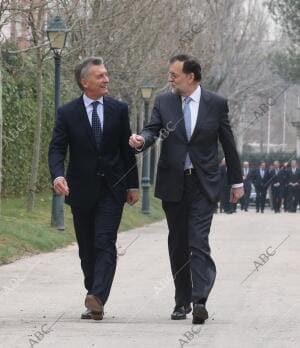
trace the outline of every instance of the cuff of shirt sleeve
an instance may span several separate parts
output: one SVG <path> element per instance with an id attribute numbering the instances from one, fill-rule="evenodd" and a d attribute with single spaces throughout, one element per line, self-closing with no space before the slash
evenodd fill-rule
<path id="1" fill-rule="evenodd" d="M 56 181 L 57 181 L 63 178 L 64 180 L 64 177 L 62 176 L 58 176 L 60 177 L 55 178 L 53 182 L 53 185 L 55 185 Z"/>
<path id="2" fill-rule="evenodd" d="M 136 151 L 139 152 L 143 151 L 145 144 L 145 142 L 140 148 L 136 148 Z"/>
<path id="3" fill-rule="evenodd" d="M 243 183 L 237 183 L 239 184 L 234 184 L 233 183 L 232 188 L 239 188 L 244 186 L 244 184 Z"/>
<path id="4" fill-rule="evenodd" d="M 137 192 L 140 190 L 137 188 L 131 188 L 126 190 L 128 191 L 126 192 Z"/>

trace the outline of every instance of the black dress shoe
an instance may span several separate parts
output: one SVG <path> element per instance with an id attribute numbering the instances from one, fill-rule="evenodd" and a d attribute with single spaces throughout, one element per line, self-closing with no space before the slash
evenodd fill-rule
<path id="1" fill-rule="evenodd" d="M 184 306 L 175 306 L 173 313 L 171 315 L 171 319 L 174 320 L 179 320 L 186 319 L 186 314 L 189 314 L 192 310 L 192 308 L 190 304 L 188 304 Z"/>
<path id="2" fill-rule="evenodd" d="M 193 324 L 204 324 L 205 320 L 208 319 L 208 313 L 206 309 L 205 305 L 201 304 L 194 304 L 193 309 Z"/>
<path id="3" fill-rule="evenodd" d="M 91 310 L 87 309 L 86 311 L 81 314 L 81 319 L 92 319 L 92 314 Z"/>

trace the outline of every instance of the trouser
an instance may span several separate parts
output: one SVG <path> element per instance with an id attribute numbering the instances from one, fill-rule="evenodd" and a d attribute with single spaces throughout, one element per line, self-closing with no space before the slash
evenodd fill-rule
<path id="1" fill-rule="evenodd" d="M 287 197 L 288 203 L 288 211 L 291 212 L 296 212 L 298 204 L 299 204 L 299 187 L 297 186 L 291 187 L 293 186 L 289 186 L 288 189 L 288 199 Z"/>
<path id="2" fill-rule="evenodd" d="M 265 188 L 259 187 L 255 187 L 256 193 L 256 209 L 258 212 L 260 208 L 262 212 L 263 210 L 264 212 L 266 197 L 267 190 Z"/>
<path id="3" fill-rule="evenodd" d="M 175 304 L 181 306 L 192 301 L 195 303 L 205 303 L 212 288 L 216 277 L 216 269 L 215 264 L 210 254 L 209 235 L 212 219 L 216 204 L 211 202 L 205 195 L 195 174 L 193 174 L 185 177 L 183 198 L 178 202 L 171 202 L 163 201 L 162 205 L 166 215 L 169 231 L 168 242 L 170 262 L 175 286 Z"/>
<path id="4" fill-rule="evenodd" d="M 79 255 L 81 262 L 81 266 L 84 276 L 84 283 L 88 293 L 95 295 L 100 298 L 104 305 L 107 300 L 110 292 L 115 272 L 117 256 L 116 247 L 117 233 L 122 216 L 123 204 L 118 202 L 107 186 L 103 178 L 102 180 L 98 202 L 91 210 L 84 207 L 71 207 L 73 216 L 74 227 L 79 248 Z"/>
<path id="5" fill-rule="evenodd" d="M 272 187 L 272 194 L 273 206 L 274 212 L 280 212 L 281 204 L 281 188 L 279 187 Z"/>

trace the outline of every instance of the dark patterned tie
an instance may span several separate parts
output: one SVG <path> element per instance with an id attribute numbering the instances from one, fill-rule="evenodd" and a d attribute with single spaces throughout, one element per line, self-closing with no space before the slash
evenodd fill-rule
<path id="1" fill-rule="evenodd" d="M 96 101 L 92 103 L 93 108 L 92 115 L 92 129 L 95 139 L 98 149 L 100 146 L 102 136 L 102 132 L 100 119 L 98 114 L 97 111 L 97 107 L 99 103 L 99 101 Z"/>

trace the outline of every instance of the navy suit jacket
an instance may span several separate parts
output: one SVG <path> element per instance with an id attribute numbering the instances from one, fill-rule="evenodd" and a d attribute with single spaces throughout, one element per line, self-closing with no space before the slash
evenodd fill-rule
<path id="1" fill-rule="evenodd" d="M 115 196 L 121 203 L 125 203 L 127 189 L 134 188 L 138 188 L 138 175 L 135 156 L 133 151 L 128 144 L 128 140 L 131 134 L 127 104 L 118 101 L 106 95 L 103 99 L 104 111 L 103 133 L 101 143 L 98 149 L 96 144 L 88 118 L 82 96 L 59 108 L 51 142 L 50 142 L 48 155 L 49 165 L 52 181 L 59 176 L 65 176 L 70 189 L 70 194 L 66 198 L 66 203 L 74 206 L 91 207 L 96 203 L 99 196 L 100 182 L 100 178 L 104 175 L 108 185 Z M 65 161 L 68 148 L 69 150 L 69 157 L 67 170 L 65 175 Z"/>
<path id="2" fill-rule="evenodd" d="M 156 97 L 151 119 L 150 123 L 144 127 L 141 134 L 145 139 L 145 144 L 144 149 L 153 144 L 160 134 L 163 135 L 162 139 L 161 154 L 158 163 L 155 193 L 156 197 L 166 201 L 178 201 L 182 198 L 184 183 L 184 164 L 188 152 L 199 180 L 204 191 L 208 198 L 213 202 L 218 202 L 221 189 L 221 179 L 218 155 L 218 139 L 221 143 L 224 151 L 227 166 L 228 182 L 230 184 L 242 183 L 242 179 L 240 163 L 228 117 L 228 110 L 227 101 L 223 98 L 214 93 L 208 91 L 201 87 L 201 96 L 197 120 L 194 131 L 190 140 L 187 139 L 183 113 L 181 97 L 171 92 L 161 94 Z"/>
<path id="3" fill-rule="evenodd" d="M 259 189 L 267 189 L 271 182 L 271 178 L 269 170 L 267 169 L 264 170 L 264 177 L 262 178 L 260 174 L 260 168 L 258 168 L 254 170 L 252 176 L 252 180 L 255 187 Z"/>

